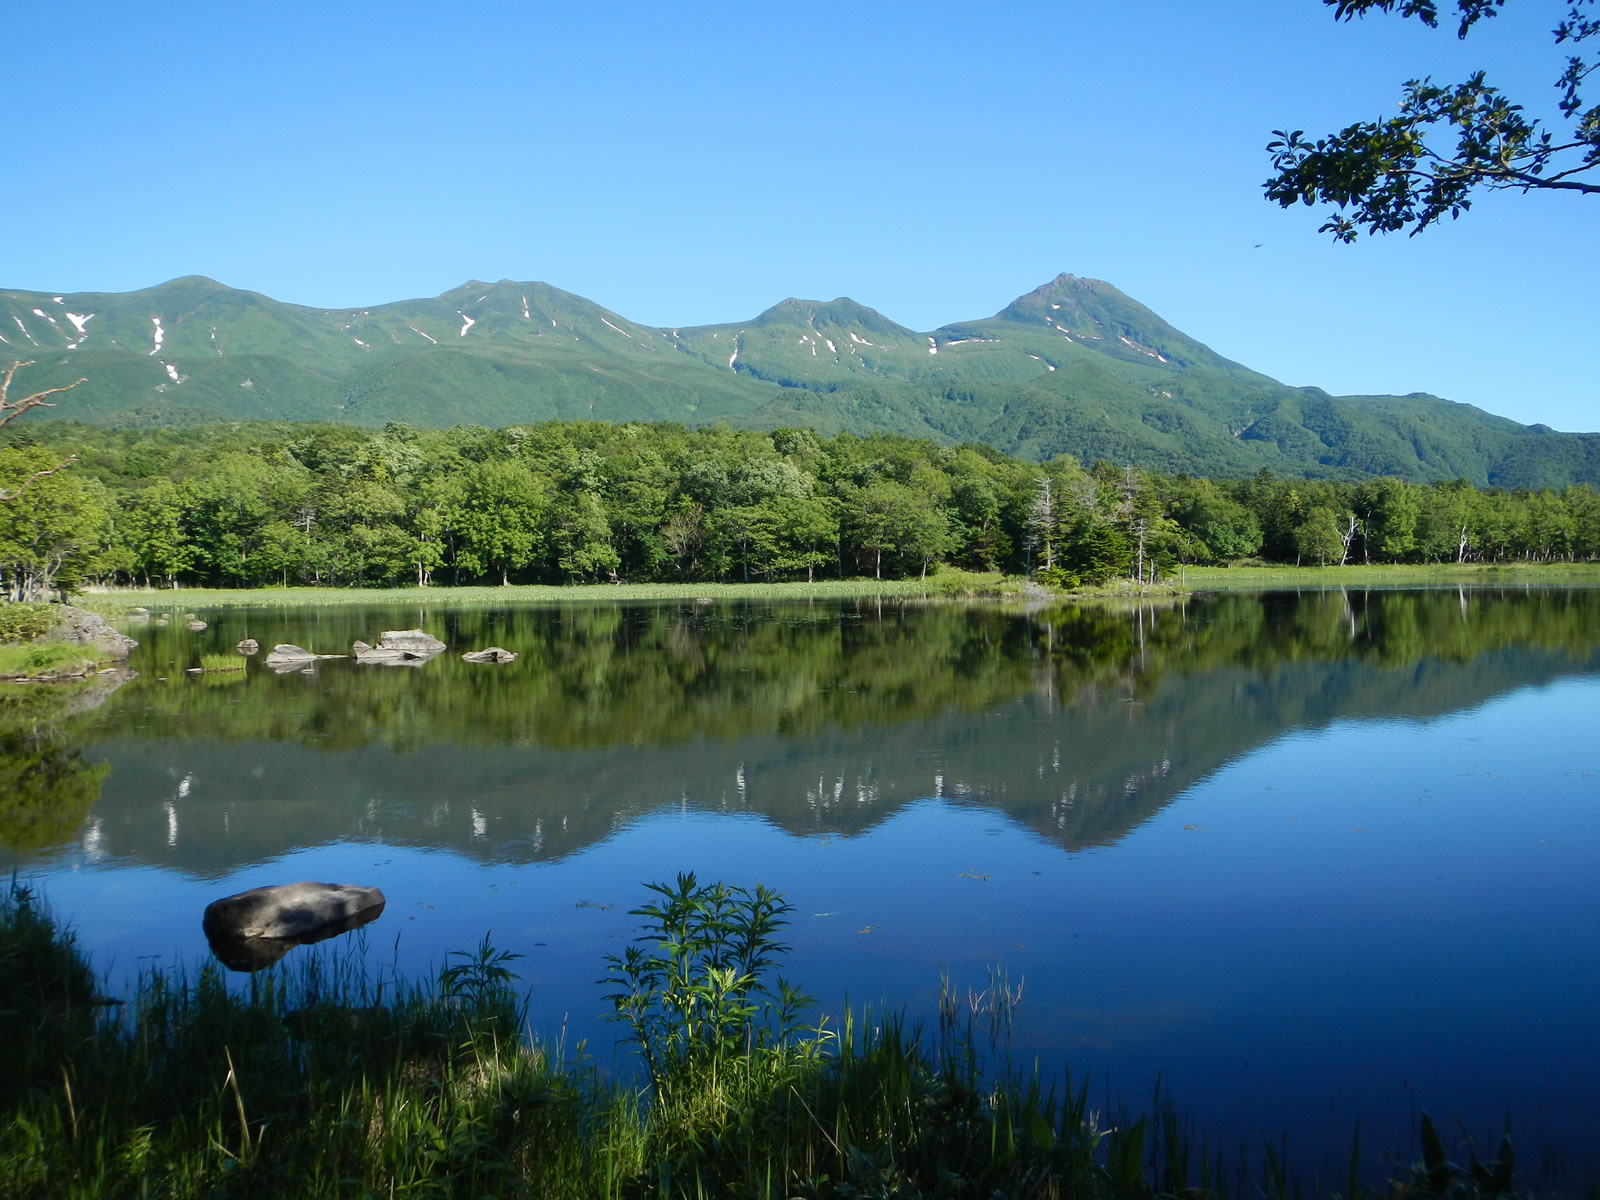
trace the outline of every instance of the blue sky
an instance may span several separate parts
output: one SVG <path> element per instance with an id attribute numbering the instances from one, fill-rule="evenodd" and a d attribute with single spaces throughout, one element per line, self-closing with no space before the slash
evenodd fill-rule
<path id="1" fill-rule="evenodd" d="M 1106 279 L 1219 352 L 1289 383 L 1351 393 L 1427 391 L 1531 423 L 1599 430 L 1594 285 L 1600 254 L 1600 199 L 1551 195 L 1486 196 L 1459 223 L 1335 247 L 1312 210 L 1281 211 L 1261 198 L 1271 129 L 1322 132 L 1391 112 L 1405 78 L 1459 79 L 1478 66 L 1532 108 L 1553 98 L 1555 0 L 1520 0 L 1468 41 L 1389 16 L 1341 26 L 1318 0 L 789 4 L 310 3 L 129 5 L 92 0 L 75 6 L 17 5 L 4 22 L 12 177 L 1 198 L 0 288 L 127 291 L 193 272 L 301 305 L 341 307 L 437 294 L 470 278 L 545 280 L 649 325 L 740 321 L 785 297 L 852 297 L 917 330 L 989 315 L 1060 271 Z"/>

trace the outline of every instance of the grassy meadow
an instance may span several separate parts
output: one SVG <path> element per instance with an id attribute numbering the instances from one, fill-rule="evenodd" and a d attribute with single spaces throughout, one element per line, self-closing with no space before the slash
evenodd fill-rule
<path id="1" fill-rule="evenodd" d="M 876 598 L 1017 601 L 1053 596 L 1058 599 L 1168 596 L 1197 591 L 1293 588 L 1472 586 L 1600 586 L 1600 564 L 1473 564 L 1423 565 L 1355 564 L 1346 566 L 1306 567 L 1259 565 L 1221 567 L 1190 566 L 1154 585 L 1139 586 L 1125 579 L 1053 593 L 1018 576 L 945 569 L 921 579 L 855 579 L 782 582 L 588 585 L 538 585 L 374 588 L 306 587 L 233 589 L 194 588 L 97 590 L 74 599 L 80 606 L 112 616 L 138 607 L 173 613 L 222 608 L 300 608 L 399 604 L 458 608 L 632 602 L 851 600 Z"/>

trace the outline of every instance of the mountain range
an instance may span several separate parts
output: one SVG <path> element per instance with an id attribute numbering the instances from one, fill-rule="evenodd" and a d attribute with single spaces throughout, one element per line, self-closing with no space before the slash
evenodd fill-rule
<path id="1" fill-rule="evenodd" d="M 1214 353 L 1108 283 L 1062 274 L 989 317 L 915 332 L 846 297 L 827 302 L 786 299 L 747 321 L 696 327 L 651 327 L 544 283 L 470 282 L 437 297 L 352 309 L 311 309 L 191 276 L 137 292 L 61 294 L 0 290 L 0 359 L 33 360 L 16 385 L 22 392 L 87 380 L 44 416 L 92 423 L 126 425 L 262 420 L 505 426 L 555 419 L 713 423 L 764 429 L 804 425 L 826 434 L 890 432 L 945 442 L 977 442 L 1029 460 L 1070 452 L 1080 459 L 1215 476 L 1242 476 L 1267 468 L 1284 475 L 1320 477 L 1391 475 L 1419 482 L 1463 478 L 1478 486 L 1556 487 L 1573 482 L 1600 483 L 1600 434 L 1559 433 L 1428 395 L 1336 397 L 1314 387 L 1288 386 Z"/>

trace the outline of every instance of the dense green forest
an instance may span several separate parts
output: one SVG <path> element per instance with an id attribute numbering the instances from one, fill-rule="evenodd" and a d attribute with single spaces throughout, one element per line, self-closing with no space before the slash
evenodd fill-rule
<path id="1" fill-rule="evenodd" d="M 1126 577 L 1152 583 L 1186 564 L 1257 560 L 1298 564 L 1573 561 L 1600 557 L 1600 495 L 1586 484 L 1541 491 L 1481 491 L 1461 482 L 1424 485 L 1388 478 L 1351 482 L 1279 478 L 1265 471 L 1241 480 L 1209 480 L 1060 457 L 1036 465 L 973 444 L 953 447 L 891 435 L 821 437 L 806 428 L 759 432 L 591 422 L 437 430 L 270 423 L 136 431 L 26 422 L 9 425 L 0 454 L 0 487 L 25 487 L 0 509 L 0 576 L 9 595 L 22 600 L 94 582 L 158 586 L 389 585 L 586 581 L 735 581 L 924 575 L 942 566 L 1030 575 L 1059 587 Z"/>

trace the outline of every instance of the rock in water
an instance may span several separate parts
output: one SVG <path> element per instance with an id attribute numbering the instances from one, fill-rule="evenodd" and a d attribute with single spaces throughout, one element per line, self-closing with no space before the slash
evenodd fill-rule
<path id="1" fill-rule="evenodd" d="M 420 666 L 445 649 L 445 643 L 418 629 L 399 631 L 387 631 L 381 634 L 375 647 L 359 640 L 352 647 L 357 663 Z"/>
<path id="2" fill-rule="evenodd" d="M 267 665 L 272 666 L 316 659 L 316 655 L 294 644 L 280 643 L 275 645 L 273 649 L 265 659 Z"/>
<path id="3" fill-rule="evenodd" d="M 281 672 L 309 665 L 320 659 L 347 657 L 339 654 L 318 654 L 292 644 L 282 643 L 276 645 L 263 661 L 267 667 Z"/>
<path id="4" fill-rule="evenodd" d="M 480 651 L 465 653 L 461 656 L 466 662 L 481 663 L 508 663 L 513 661 L 518 657 L 515 653 L 499 647 L 490 647 Z"/>
<path id="5" fill-rule="evenodd" d="M 252 638 L 247 638 L 242 640 L 237 644 L 236 649 L 240 654 L 248 656 L 256 654 L 260 648 L 258 641 Z"/>
<path id="6" fill-rule="evenodd" d="M 386 903 L 383 893 L 376 887 L 308 882 L 255 888 L 211 902 L 204 911 L 203 926 L 208 938 L 293 940 L 316 940 L 319 934 L 342 931 L 377 918 Z"/>
<path id="7" fill-rule="evenodd" d="M 429 655 L 438 653 L 447 648 L 445 643 L 419 629 L 397 631 L 387 631 L 381 634 L 376 647 L 381 650 L 398 650 L 420 655 Z"/>

